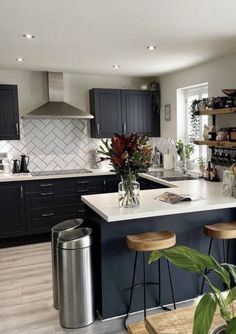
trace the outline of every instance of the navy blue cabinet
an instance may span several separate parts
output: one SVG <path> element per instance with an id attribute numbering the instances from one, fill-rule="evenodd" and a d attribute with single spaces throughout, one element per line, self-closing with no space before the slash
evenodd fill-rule
<path id="1" fill-rule="evenodd" d="M 11 182 L 5 183 L 0 184 L 0 239 L 24 235 L 26 232 L 24 218 L 24 201 L 23 186 L 16 182 Z"/>
<path id="2" fill-rule="evenodd" d="M 124 134 L 128 134 L 132 132 L 136 132 L 140 135 L 156 136 L 160 136 L 160 117 L 158 112 L 153 109 L 153 96 L 152 91 L 146 90 L 97 89 L 90 89 L 90 106 L 91 112 L 94 116 L 94 118 L 91 122 L 91 136 L 95 138 L 106 138 L 110 137 L 115 133 Z"/>
<path id="3" fill-rule="evenodd" d="M 20 139 L 19 122 L 19 115 L 18 100 L 17 85 L 3 85 L 3 83 L 0 87 L 0 140 L 13 140 Z"/>

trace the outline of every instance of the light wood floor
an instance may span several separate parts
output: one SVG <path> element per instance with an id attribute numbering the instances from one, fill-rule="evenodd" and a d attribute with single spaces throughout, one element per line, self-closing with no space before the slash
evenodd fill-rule
<path id="1" fill-rule="evenodd" d="M 0 334 L 59 334 L 63 333 L 76 334 L 120 334 L 127 333 L 123 328 L 123 324 L 122 319 L 118 319 L 106 321 L 98 321 L 87 327 L 74 330 L 63 329 L 59 324 L 58 319 L 58 313 L 52 305 L 51 259 L 50 242 L 37 244 L 20 246 L 16 247 L 0 249 Z M 142 320 L 142 314 L 132 315 L 131 322 Z"/>

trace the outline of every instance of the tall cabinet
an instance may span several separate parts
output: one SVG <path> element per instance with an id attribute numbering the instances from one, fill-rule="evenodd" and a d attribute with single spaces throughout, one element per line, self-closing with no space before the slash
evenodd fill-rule
<path id="1" fill-rule="evenodd" d="M 0 87 L 0 140 L 13 140 L 20 139 L 19 122 L 19 117 L 18 98 L 17 85 L 11 85 L 1 84 Z"/>
<path id="2" fill-rule="evenodd" d="M 91 112 L 94 116 L 94 118 L 91 122 L 91 136 L 94 138 L 106 138 L 110 137 L 115 133 L 124 134 L 128 134 L 132 132 L 135 132 L 140 135 L 156 136 L 160 136 L 160 117 L 159 112 L 153 109 L 153 98 L 152 91 L 144 90 L 95 89 L 90 89 L 90 106 Z"/>

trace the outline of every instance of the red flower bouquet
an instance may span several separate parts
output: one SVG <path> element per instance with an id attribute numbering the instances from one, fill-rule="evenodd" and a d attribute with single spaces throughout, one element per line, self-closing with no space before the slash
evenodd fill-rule
<path id="1" fill-rule="evenodd" d="M 151 162 L 152 147 L 148 143 L 149 138 L 145 136 L 140 137 L 136 134 L 133 133 L 127 136 L 115 134 L 111 139 L 111 143 L 108 142 L 108 140 L 103 140 L 99 152 L 100 153 L 110 159 L 110 163 L 113 167 L 112 171 L 121 176 L 122 180 L 122 184 L 119 185 L 119 187 L 123 186 L 122 195 L 120 198 L 120 206 L 130 207 L 139 206 L 139 197 L 135 196 L 135 190 L 133 189 L 134 183 L 137 186 L 136 178 L 138 173 L 147 172 L 150 166 Z"/>

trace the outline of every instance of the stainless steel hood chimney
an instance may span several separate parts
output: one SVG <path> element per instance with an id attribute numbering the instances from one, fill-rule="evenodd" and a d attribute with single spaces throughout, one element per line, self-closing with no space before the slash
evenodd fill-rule
<path id="1" fill-rule="evenodd" d="M 48 90 L 49 102 L 46 103 L 32 111 L 27 114 L 23 115 L 22 118 L 26 119 L 31 119 L 35 118 L 39 119 L 41 118 L 56 119 L 86 119 L 90 119 L 94 118 L 93 115 L 85 113 L 85 112 L 65 102 L 64 103 L 63 80 L 63 73 L 59 72 L 48 72 Z"/>

